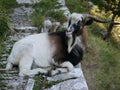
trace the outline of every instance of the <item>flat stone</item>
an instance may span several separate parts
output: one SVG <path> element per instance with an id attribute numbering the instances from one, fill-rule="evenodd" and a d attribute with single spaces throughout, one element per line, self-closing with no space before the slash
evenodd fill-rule
<path id="1" fill-rule="evenodd" d="M 14 27 L 14 29 L 17 31 L 21 30 L 19 31 L 30 31 L 28 30 L 32 31 L 30 30 L 34 31 L 38 29 L 37 27 L 29 26 L 22 26 L 18 27 Z"/>
<path id="2" fill-rule="evenodd" d="M 33 90 L 34 82 L 35 80 L 30 78 L 28 81 L 27 85 L 25 90 Z"/>
<path id="3" fill-rule="evenodd" d="M 84 79 L 85 78 L 81 76 L 80 78 L 68 80 L 63 82 L 56 85 L 54 85 L 50 88 L 45 90 L 88 90 L 87 84 L 86 83 Z"/>
<path id="4" fill-rule="evenodd" d="M 71 72 L 59 74 L 51 77 L 47 77 L 47 80 L 50 81 L 54 81 L 63 80 L 75 78 L 83 77 L 84 78 L 84 76 L 81 68 L 81 64 L 79 64 L 74 68 L 75 69 L 71 71 Z M 86 79 L 84 79 L 84 80 L 85 80 Z"/>
<path id="5" fill-rule="evenodd" d="M 82 70 L 79 68 L 75 68 L 74 70 L 70 72 L 57 75 L 53 76 L 54 77 L 50 77 L 46 78 L 50 81 L 54 81 L 63 80 L 74 78 L 78 78 L 82 76 L 83 76 Z"/>
<path id="6" fill-rule="evenodd" d="M 16 0 L 18 4 L 34 4 L 40 2 L 42 0 Z"/>
<path id="7" fill-rule="evenodd" d="M 65 6 L 65 0 L 57 0 L 60 5 Z"/>
<path id="8" fill-rule="evenodd" d="M 47 80 L 50 81 L 55 81 L 66 80 L 68 81 L 65 81 L 51 87 L 51 88 L 45 90 L 88 90 L 88 87 L 84 76 L 81 68 L 81 64 L 79 64 L 75 66 L 74 70 L 70 72 L 57 75 L 56 75 L 52 77 L 47 77 Z"/>

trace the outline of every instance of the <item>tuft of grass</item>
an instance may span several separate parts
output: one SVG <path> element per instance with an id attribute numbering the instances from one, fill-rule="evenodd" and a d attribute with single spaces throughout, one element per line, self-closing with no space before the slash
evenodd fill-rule
<path id="1" fill-rule="evenodd" d="M 67 19 L 63 13 L 62 11 L 55 11 L 53 10 L 49 12 L 49 16 L 56 20 L 56 21 L 60 21 L 62 23 L 66 21 Z"/>
<path id="2" fill-rule="evenodd" d="M 46 17 L 51 17 L 51 19 L 57 21 L 62 22 L 66 20 L 66 18 L 63 13 L 62 11 L 56 11 L 53 9 L 58 9 L 60 7 L 60 3 L 59 5 L 58 2 L 55 0 L 42 0 L 42 1 L 34 5 L 35 10 L 35 14 L 34 12 L 32 19 L 33 25 L 37 26 L 41 28 L 42 24 L 42 23 Z"/>
<path id="3" fill-rule="evenodd" d="M 9 31 L 8 21 L 6 17 L 4 16 L 0 16 L 0 41 L 4 39 L 4 37 L 5 39 Z"/>
<path id="4" fill-rule="evenodd" d="M 113 45 L 111 44 L 106 43 L 100 38 L 102 37 L 97 36 L 89 31 L 88 46 L 88 51 L 89 52 L 85 53 L 84 59 L 82 63 L 83 71 L 85 76 L 90 90 L 118 90 L 120 89 L 119 84 L 120 86 L 120 71 L 119 73 L 120 67 L 120 60 L 119 62 L 120 54 L 120 50 Z"/>
<path id="5" fill-rule="evenodd" d="M 16 0 L 0 0 L 0 8 L 8 12 L 9 12 L 12 10 L 10 9 L 14 7 L 18 5 L 17 4 Z"/>
<path id="6" fill-rule="evenodd" d="M 35 79 L 35 82 L 33 90 L 44 90 L 44 89 L 52 87 L 54 85 L 59 83 L 63 81 L 64 80 L 58 81 L 50 81 L 52 82 L 47 81 L 44 77 L 40 75 L 41 76 L 37 76 L 33 79 Z"/>
<path id="7" fill-rule="evenodd" d="M 55 0 L 43 0 L 40 2 L 35 4 L 34 7 L 38 13 L 39 12 L 40 12 L 44 15 L 47 15 L 45 14 L 49 12 L 48 11 L 52 10 L 50 9 L 55 9 L 56 7 L 57 1 Z"/>
<path id="8" fill-rule="evenodd" d="M 10 31 L 10 29 L 8 23 L 9 22 L 8 17 L 8 13 L 10 13 L 11 12 L 13 7 L 17 5 L 16 0 L 0 0 L 0 58 L 1 60 L 1 57 L 4 51 L 5 51 L 5 47 L 3 42 L 6 38 L 8 34 Z M 1 72 L 0 75 L 0 80 L 4 78 L 4 76 Z M 3 62 L 2 64 L 0 60 L 0 67 L 0 68 L 4 68 Z M 4 83 L 2 82 L 0 82 L 0 87 L 2 87 L 3 86 L 4 88 Z"/>
<path id="9" fill-rule="evenodd" d="M 10 29 L 8 25 L 8 13 L 10 13 L 10 12 L 14 6 L 18 5 L 17 4 L 16 0 L 0 0 L 0 41 L 4 39 L 7 35 L 9 33 L 9 29 Z"/>
<path id="10" fill-rule="evenodd" d="M 42 23 L 45 19 L 46 16 L 50 10 L 55 8 L 56 2 L 55 0 L 42 0 L 41 2 L 37 3 L 34 5 L 35 10 L 35 14 L 34 12 L 32 19 L 33 25 L 37 26 L 37 27 L 41 28 L 42 24 Z M 49 3 L 49 4 L 48 5 L 48 3 Z"/>
<path id="11" fill-rule="evenodd" d="M 82 4 L 83 4 L 83 0 L 66 0 L 66 4 L 69 9 L 71 13 L 76 12 L 81 13 L 85 11 L 85 9 Z"/>
<path id="12" fill-rule="evenodd" d="M 36 12 L 35 12 L 32 18 L 32 21 L 33 25 L 38 27 L 41 28 L 42 24 L 45 19 L 45 16 L 40 13 Z"/>

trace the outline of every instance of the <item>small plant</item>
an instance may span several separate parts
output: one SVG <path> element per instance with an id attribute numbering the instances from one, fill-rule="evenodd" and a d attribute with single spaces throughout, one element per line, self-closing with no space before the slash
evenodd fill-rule
<path id="1" fill-rule="evenodd" d="M 0 58 L 1 60 L 1 57 L 3 53 L 5 50 L 4 43 L 3 42 L 6 38 L 10 30 L 8 23 L 9 22 L 8 19 L 8 15 L 7 14 L 11 12 L 12 8 L 13 7 L 17 5 L 16 0 L 0 0 Z M 4 77 L 4 76 L 1 72 L 0 74 L 0 80 L 5 78 Z M 3 62 L 2 64 L 0 60 L 0 67 L 1 68 L 5 68 L 3 64 Z M 0 87 L 2 87 L 3 86 L 4 88 L 4 83 L 0 81 Z"/>
<path id="2" fill-rule="evenodd" d="M 34 5 L 35 11 L 34 15 L 33 13 L 32 21 L 33 25 L 37 26 L 37 27 L 41 28 L 42 24 L 42 23 L 44 20 L 46 16 L 49 11 L 49 10 L 54 9 L 56 4 L 55 0 L 43 0 L 39 3 L 37 3 Z"/>
<path id="3" fill-rule="evenodd" d="M 1 13 L 0 18 L 0 41 L 4 39 L 6 36 L 9 30 L 8 21 L 6 16 L 3 16 Z"/>
<path id="4" fill-rule="evenodd" d="M 57 11 L 53 10 L 56 9 L 60 7 L 60 6 L 57 1 L 58 0 L 42 0 L 41 2 L 34 5 L 35 11 L 35 13 L 34 13 L 32 18 L 33 24 L 34 25 L 40 28 L 41 28 L 42 24 L 42 23 L 46 17 L 50 17 L 55 20 L 61 22 L 65 21 L 66 19 L 66 17 L 64 16 L 62 11 Z"/>
<path id="5" fill-rule="evenodd" d="M 44 90 L 46 88 L 52 87 L 51 86 L 56 84 L 60 82 L 61 81 L 54 81 L 50 82 L 44 79 L 44 77 L 40 75 L 41 76 L 37 76 L 33 79 L 35 79 L 35 85 L 33 90 Z"/>
<path id="6" fill-rule="evenodd" d="M 82 4 L 83 4 L 83 1 L 79 0 L 66 0 L 66 4 L 69 9 L 71 13 L 76 12 L 81 13 L 85 11 L 85 10 Z"/>
<path id="7" fill-rule="evenodd" d="M 54 81 L 49 81 L 44 78 L 47 78 L 40 75 L 39 76 L 35 76 L 34 80 L 35 78 L 35 85 L 33 89 L 34 90 L 48 90 L 45 88 L 49 88 L 52 87 L 52 86 L 64 81 L 69 80 L 69 79 L 62 80 Z"/>
<path id="8" fill-rule="evenodd" d="M 16 0 L 0 0 L 0 8 L 7 11 L 7 12 L 11 11 L 11 8 L 15 7 L 17 4 Z"/>
<path id="9" fill-rule="evenodd" d="M 48 15 L 57 21 L 64 22 L 67 20 L 65 16 L 62 11 L 53 11 L 55 10 L 51 11 L 48 13 Z"/>
<path id="10" fill-rule="evenodd" d="M 34 13 L 33 18 L 32 16 L 32 21 L 33 25 L 38 27 L 41 28 L 42 24 L 45 19 L 45 16 L 40 13 L 36 13 L 38 12 Z"/>

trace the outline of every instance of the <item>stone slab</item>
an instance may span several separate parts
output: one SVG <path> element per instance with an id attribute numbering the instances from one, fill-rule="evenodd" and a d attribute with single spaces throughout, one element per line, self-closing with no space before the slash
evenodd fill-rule
<path id="1" fill-rule="evenodd" d="M 65 81 L 53 86 L 47 90 L 88 90 L 88 87 L 84 76 L 81 68 L 81 64 L 78 64 L 73 71 L 66 73 L 57 75 L 52 77 L 50 77 L 46 78 L 50 81 L 54 81 L 65 80 L 67 81 Z"/>
<path id="2" fill-rule="evenodd" d="M 50 88 L 46 90 L 88 90 L 87 84 L 86 83 L 84 79 L 84 77 L 80 76 L 82 77 L 76 78 L 78 79 L 73 79 L 65 81 L 56 85 L 54 85 Z"/>

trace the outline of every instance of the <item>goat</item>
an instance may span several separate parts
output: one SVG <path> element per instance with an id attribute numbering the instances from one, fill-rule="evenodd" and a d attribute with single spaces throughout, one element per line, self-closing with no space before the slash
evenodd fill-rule
<path id="1" fill-rule="evenodd" d="M 19 66 L 19 74 L 20 76 L 31 75 L 35 75 L 40 73 L 43 74 L 47 75 L 49 74 L 53 76 L 59 73 L 64 73 L 73 70 L 75 65 L 77 65 L 82 59 L 83 55 L 83 51 L 81 47 L 77 42 L 78 42 L 78 37 L 82 34 L 82 30 L 83 26 L 88 25 L 89 25 L 93 22 L 94 18 L 89 19 L 91 20 L 87 20 L 83 17 L 85 16 L 81 14 L 81 19 L 80 17 L 77 23 L 75 22 L 73 23 L 72 19 L 70 20 L 68 29 L 64 31 L 55 32 L 43 33 L 31 35 L 26 37 L 15 43 L 12 49 L 10 56 L 8 57 L 8 61 L 6 66 L 6 70 L 11 70 L 14 64 Z M 35 63 L 35 64 L 37 67 L 33 69 L 31 69 L 33 63 Z M 55 69 L 56 70 L 51 69 L 55 66 L 59 67 Z"/>
<path id="2" fill-rule="evenodd" d="M 68 26 L 68 30 L 67 28 L 68 32 L 70 31 L 71 33 L 72 29 L 74 29 L 75 26 L 76 28 L 75 24 L 76 26 L 78 22 L 80 26 L 77 27 L 80 28 L 79 32 L 81 35 L 81 37 L 83 45 L 83 49 L 86 50 L 87 48 L 87 31 L 85 26 L 88 25 L 92 24 L 93 22 L 94 21 L 102 23 L 109 23 L 110 21 L 101 20 L 89 14 L 84 14 L 76 13 L 72 13 L 69 18 L 68 23 L 69 21 Z"/>
<path id="3" fill-rule="evenodd" d="M 48 74 L 50 70 L 51 70 L 51 75 L 54 75 L 60 72 L 63 73 L 63 72 L 67 72 L 72 70 L 74 65 L 76 65 L 82 58 L 83 53 L 82 48 L 78 47 L 78 45 L 77 44 L 71 53 L 68 53 L 67 47 L 68 49 L 68 43 L 67 45 L 68 37 L 67 39 L 65 31 L 58 31 L 60 32 L 44 33 L 36 34 L 28 36 L 15 43 L 11 52 L 10 56 L 8 58 L 8 62 L 6 66 L 6 70 L 11 70 L 14 64 L 19 66 L 19 74 L 20 76 L 31 75 L 35 75 L 39 73 L 42 73 L 46 75 Z M 65 68 L 59 68 L 55 70 L 53 70 L 50 69 L 55 65 L 56 66 L 63 67 L 67 67 Z M 32 69 L 31 71 L 31 69 L 33 62 L 35 63 L 38 68 Z M 72 57 L 74 61 L 71 60 Z M 77 61 L 74 60 L 77 59 Z M 78 48 L 78 51 L 77 49 Z M 72 64 L 73 63 L 73 66 Z"/>

